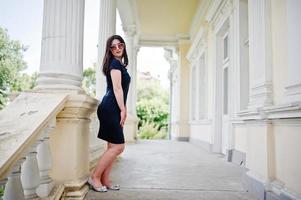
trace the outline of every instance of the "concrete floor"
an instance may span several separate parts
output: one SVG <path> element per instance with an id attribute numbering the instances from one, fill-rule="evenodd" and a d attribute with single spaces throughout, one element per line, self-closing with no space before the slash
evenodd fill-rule
<path id="1" fill-rule="evenodd" d="M 98 193 L 90 190 L 86 197 L 87 200 L 105 199 L 108 200 L 187 200 L 235 200 L 241 199 L 246 200 L 256 200 L 242 187 L 242 182 L 243 168 L 231 163 L 225 161 L 225 158 L 219 154 L 215 154 L 209 153 L 199 147 L 187 142 L 165 141 L 138 141 L 137 144 L 127 144 L 126 149 L 114 166 L 111 176 L 112 181 L 121 185 L 121 191 L 109 191 L 105 193 Z"/>

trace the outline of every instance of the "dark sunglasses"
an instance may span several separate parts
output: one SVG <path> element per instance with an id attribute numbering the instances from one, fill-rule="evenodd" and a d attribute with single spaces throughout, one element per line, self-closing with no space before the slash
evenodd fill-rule
<path id="1" fill-rule="evenodd" d="M 123 49 L 125 45 L 124 43 L 120 43 L 113 45 L 109 48 L 112 50 L 117 50 L 117 47 L 119 49 Z"/>

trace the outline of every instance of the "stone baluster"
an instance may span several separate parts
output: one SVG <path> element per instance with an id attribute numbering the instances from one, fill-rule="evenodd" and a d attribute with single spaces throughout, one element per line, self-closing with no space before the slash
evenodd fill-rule
<path id="1" fill-rule="evenodd" d="M 36 152 L 37 147 L 40 143 L 39 139 L 30 147 L 29 153 L 27 153 L 26 159 L 24 163 L 22 164 L 21 169 L 21 181 L 24 191 L 25 200 L 26 199 L 34 199 L 38 198 L 36 191 L 40 183 L 40 178 L 38 165 L 36 156 L 37 154 L 37 150 Z"/>
<path id="2" fill-rule="evenodd" d="M 38 188 L 37 189 L 37 193 L 39 197 L 47 197 L 53 188 L 54 184 L 53 180 L 49 177 L 49 169 L 50 171 L 52 165 L 52 161 L 49 146 L 49 134 L 54 130 L 56 123 L 56 118 L 54 118 L 54 119 L 45 129 L 42 137 L 40 141 L 41 142 L 37 149 L 37 160 L 39 169 L 40 179 L 40 184 Z"/>
<path id="3" fill-rule="evenodd" d="M 5 189 L 3 199 L 4 200 L 25 200 L 25 199 L 22 186 L 21 183 L 20 177 L 21 171 L 21 165 L 24 161 L 26 159 L 22 158 L 16 163 L 8 177 L 7 184 L 6 182 Z"/>

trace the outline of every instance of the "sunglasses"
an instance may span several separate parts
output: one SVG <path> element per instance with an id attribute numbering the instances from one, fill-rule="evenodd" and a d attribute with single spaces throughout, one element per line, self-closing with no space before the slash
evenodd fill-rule
<path id="1" fill-rule="evenodd" d="M 119 43 L 114 45 L 113 45 L 110 47 L 112 51 L 113 50 L 117 50 L 117 48 L 120 49 L 124 49 L 125 45 L 124 43 Z"/>

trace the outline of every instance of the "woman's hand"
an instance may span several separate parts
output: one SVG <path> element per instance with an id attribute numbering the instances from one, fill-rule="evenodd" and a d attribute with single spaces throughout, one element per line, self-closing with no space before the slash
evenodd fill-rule
<path id="1" fill-rule="evenodd" d="M 121 110 L 120 115 L 121 118 L 120 123 L 121 127 L 123 127 L 126 119 L 126 114 L 127 116 L 126 111 L 126 109 L 122 109 L 124 110 Z"/>

